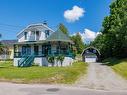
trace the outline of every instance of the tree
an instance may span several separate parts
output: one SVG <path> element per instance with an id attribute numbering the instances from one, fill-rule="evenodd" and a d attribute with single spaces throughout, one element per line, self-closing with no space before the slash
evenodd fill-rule
<path id="1" fill-rule="evenodd" d="M 105 58 L 111 57 L 115 57 L 120 58 L 127 57 L 126 52 L 127 54 L 127 48 L 126 50 L 127 46 L 126 42 L 127 40 L 127 26 L 126 28 L 127 22 L 127 0 L 115 0 L 110 6 L 110 15 L 104 18 L 104 20 L 102 26 L 103 27 L 102 34 L 101 36 L 98 36 L 92 44 L 97 47 L 99 48 L 102 53 L 102 56 Z"/>
<path id="2" fill-rule="evenodd" d="M 64 24 L 60 23 L 59 25 L 59 29 L 65 34 L 69 35 L 68 29 L 66 28 Z"/>
<path id="3" fill-rule="evenodd" d="M 1 42 L 1 40 L 0 41 L 0 54 L 4 53 L 3 52 L 3 46 Z M 0 34 L 0 39 L 2 38 L 2 34 Z"/>
<path id="4" fill-rule="evenodd" d="M 72 36 L 71 35 L 71 39 L 74 43 L 78 54 L 81 54 L 85 46 L 83 41 L 82 40 L 81 36 L 78 32 L 76 35 Z"/>

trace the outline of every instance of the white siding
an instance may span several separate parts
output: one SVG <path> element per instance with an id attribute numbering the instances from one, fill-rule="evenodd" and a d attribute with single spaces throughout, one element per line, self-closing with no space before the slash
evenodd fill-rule
<path id="1" fill-rule="evenodd" d="M 48 62 L 46 57 L 36 57 L 34 58 L 34 62 L 36 65 L 43 66 L 51 66 L 51 63 Z M 73 59 L 69 57 L 65 57 L 63 62 L 62 66 L 68 66 L 72 65 L 72 64 L 74 60 Z M 14 65 L 13 63 L 14 66 L 18 66 L 18 60 L 22 59 L 20 58 L 14 58 L 14 63 L 13 61 Z M 59 62 L 57 63 L 56 61 L 54 66 L 61 66 L 61 63 Z"/>
<path id="2" fill-rule="evenodd" d="M 14 66 L 18 66 L 18 61 L 22 58 L 14 58 L 13 66 L 14 64 Z"/>
<path id="3" fill-rule="evenodd" d="M 18 42 L 31 41 L 44 40 L 46 40 L 45 30 L 49 30 L 49 35 L 52 35 L 50 34 L 54 31 L 52 31 L 47 28 L 42 26 L 43 27 L 39 28 L 37 26 L 37 29 L 35 25 L 33 29 L 31 29 L 27 28 L 30 30 L 27 30 L 27 29 L 22 32 L 18 35 Z M 32 36 L 32 31 L 39 31 L 39 35 L 37 38 L 36 33 L 33 35 Z M 28 32 L 27 35 L 27 40 L 25 40 L 25 37 L 24 32 Z"/>
<path id="4" fill-rule="evenodd" d="M 75 59 L 73 59 L 70 57 L 65 57 L 63 62 L 63 66 L 68 66 L 72 65 L 72 64 L 74 60 Z"/>
<path id="5" fill-rule="evenodd" d="M 44 28 L 41 32 L 40 39 L 38 40 L 46 40 L 46 38 L 45 31 L 49 29 Z M 53 34 L 52 33 L 52 31 L 49 31 L 49 35 Z"/>
<path id="6" fill-rule="evenodd" d="M 41 33 L 39 41 L 40 40 L 46 40 L 45 35 L 44 29 Z"/>
<path id="7" fill-rule="evenodd" d="M 3 60 L 10 59 L 10 55 L 5 54 L 1 54 L 3 55 L 0 55 L 0 60 Z"/>
<path id="8" fill-rule="evenodd" d="M 34 62 L 36 65 L 43 66 L 48 66 L 49 64 L 49 63 L 46 58 L 47 57 L 35 57 Z"/>
<path id="9" fill-rule="evenodd" d="M 31 41 L 36 41 L 35 36 L 36 35 L 32 35 L 31 31 L 28 32 L 27 40 L 25 40 L 25 37 L 23 32 L 18 38 L 18 42 Z M 42 40 L 46 40 L 45 31 L 45 30 L 41 31 L 40 30 L 39 38 L 37 39 Z M 52 33 L 50 30 L 50 35 Z"/>
<path id="10" fill-rule="evenodd" d="M 24 33 L 20 34 L 18 38 L 18 42 L 24 42 Z"/>
<path id="11" fill-rule="evenodd" d="M 34 63 L 37 65 L 41 65 L 42 63 L 42 59 L 43 58 L 39 57 L 34 59 Z"/>
<path id="12" fill-rule="evenodd" d="M 27 41 L 35 41 L 35 34 L 33 34 L 31 30 L 30 32 L 29 30 L 28 35 Z"/>

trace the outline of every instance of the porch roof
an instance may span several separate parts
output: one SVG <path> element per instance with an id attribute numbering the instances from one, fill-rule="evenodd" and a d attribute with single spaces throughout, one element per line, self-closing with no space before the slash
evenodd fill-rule
<path id="1" fill-rule="evenodd" d="M 51 34 L 46 40 L 49 41 L 57 41 L 68 42 L 73 43 L 72 39 L 71 41 L 69 37 L 69 36 L 65 34 L 59 29 L 58 30 Z"/>
<path id="2" fill-rule="evenodd" d="M 41 44 L 46 42 L 46 40 L 42 40 L 38 41 L 32 41 L 20 42 L 14 43 L 14 45 L 20 45 L 29 44 L 27 45 L 32 44 Z"/>

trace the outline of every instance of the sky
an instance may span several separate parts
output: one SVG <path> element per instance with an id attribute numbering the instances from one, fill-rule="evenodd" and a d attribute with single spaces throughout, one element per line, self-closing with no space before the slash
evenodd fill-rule
<path id="1" fill-rule="evenodd" d="M 99 34 L 99 30 L 101 29 L 104 17 L 109 15 L 109 6 L 111 2 L 111 0 L 0 0 L 0 32 L 2 35 L 2 39 L 5 40 L 13 39 L 17 39 L 16 36 L 18 32 L 19 32 L 28 25 L 31 24 L 39 23 L 43 23 L 43 21 L 47 21 L 49 27 L 55 30 L 58 28 L 59 23 L 62 23 L 68 28 L 69 32 L 70 35 L 74 35 L 78 32 L 81 34 L 83 41 L 92 40 Z"/>

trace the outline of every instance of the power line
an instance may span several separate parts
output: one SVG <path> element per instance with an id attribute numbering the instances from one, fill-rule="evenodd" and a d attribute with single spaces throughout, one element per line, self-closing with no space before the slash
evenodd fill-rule
<path id="1" fill-rule="evenodd" d="M 5 26 L 13 27 L 18 28 L 24 28 L 26 26 L 14 25 L 2 23 L 0 23 L 0 25 Z"/>
<path id="2" fill-rule="evenodd" d="M 22 29 L 26 27 L 27 26 L 14 25 L 2 23 L 0 21 L 0 30 L 1 30 L 2 30 L 2 31 L 0 31 L 0 34 L 3 30 L 4 33 L 4 31 L 9 31 L 13 32 L 11 31 L 16 32 L 22 30 Z M 58 25 L 53 25 L 48 27 L 56 29 L 58 28 Z M 3 26 L 5 27 L 2 27 Z M 6 27 L 8 28 L 5 28 Z M 13 28 L 13 29 L 12 30 L 12 28 Z M 17 29 L 14 29 L 15 28 Z M 19 29 L 20 29 L 21 30 L 19 30 Z"/>
<path id="3" fill-rule="evenodd" d="M 18 32 L 20 30 L 16 29 L 18 30 L 14 29 L 4 29 L 0 28 L 0 33 L 2 33 L 6 31 L 11 32 L 9 31 L 13 32 L 11 31 L 15 32 Z"/>
<path id="4" fill-rule="evenodd" d="M 3 23 L 0 22 L 0 33 L 2 33 L 6 31 L 7 33 L 7 31 L 10 32 L 10 31 L 13 32 L 11 31 L 16 32 L 20 31 L 22 28 L 26 28 L 24 26 L 16 25 L 7 24 Z M 2 28 L 2 26 L 3 26 L 3 27 Z M 5 28 L 6 27 L 8 28 Z M 13 28 L 13 29 L 12 30 L 12 28 Z M 15 28 L 17 29 L 14 29 Z M 20 30 L 19 30 L 19 29 L 20 29 Z"/>

